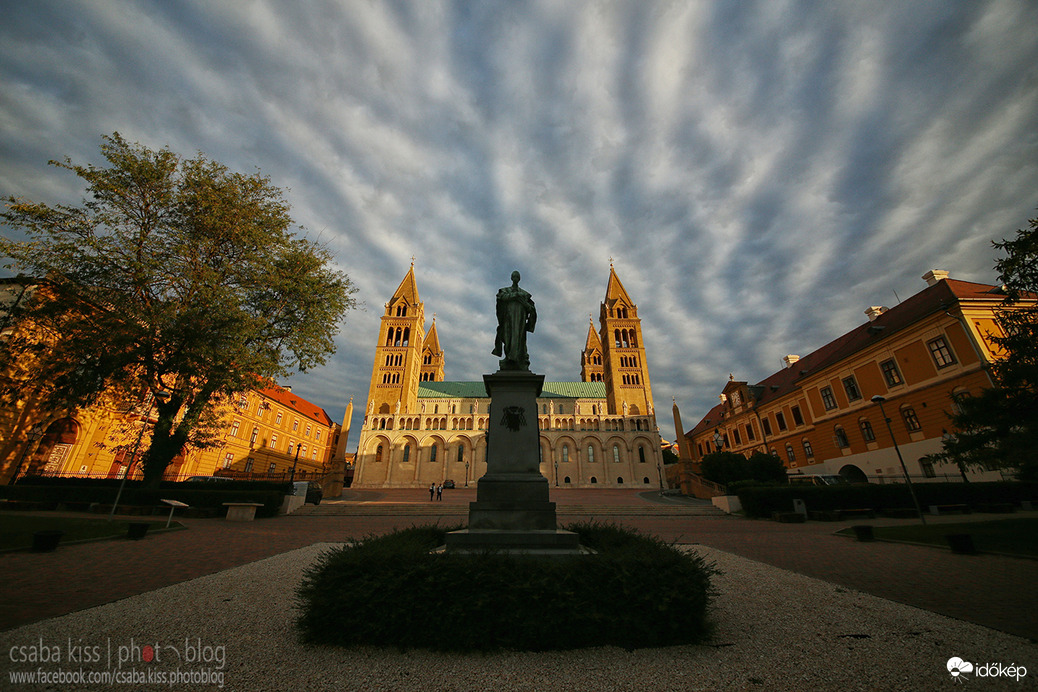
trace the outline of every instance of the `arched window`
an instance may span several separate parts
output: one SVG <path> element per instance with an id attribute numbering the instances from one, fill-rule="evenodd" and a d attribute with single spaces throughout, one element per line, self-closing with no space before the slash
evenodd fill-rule
<path id="1" fill-rule="evenodd" d="M 866 442 L 872 442 L 876 440 L 876 436 L 869 420 L 862 418 L 858 420 L 862 432 L 863 438 Z"/>
<path id="2" fill-rule="evenodd" d="M 836 426 L 834 430 L 834 440 L 840 449 L 849 447 L 849 440 L 844 429 L 840 426 Z"/>
<path id="3" fill-rule="evenodd" d="M 405 347 L 409 345 L 410 328 L 406 327 L 403 331 L 403 341 L 402 345 Z"/>
<path id="4" fill-rule="evenodd" d="M 618 485 L 623 483 L 624 482 L 622 477 L 617 477 L 617 481 L 616 481 Z"/>
<path id="5" fill-rule="evenodd" d="M 562 481 L 566 484 L 570 484 L 571 483 L 571 479 L 569 476 L 565 476 L 564 481 Z"/>
<path id="6" fill-rule="evenodd" d="M 785 446 L 788 461 L 794 463 L 796 462 L 796 458 L 794 449 L 791 444 L 787 443 Z"/>
<path id="7" fill-rule="evenodd" d="M 593 476 L 590 479 L 590 483 L 593 484 L 597 484 L 597 478 Z"/>
<path id="8" fill-rule="evenodd" d="M 620 451 L 618 445 L 614 444 L 612 450 L 613 455 L 613 459 L 615 463 L 620 463 Z"/>
<path id="9" fill-rule="evenodd" d="M 643 484 L 647 485 L 650 484 L 650 481 L 648 477 L 643 477 Z"/>
<path id="10" fill-rule="evenodd" d="M 562 452 L 562 463 L 569 463 L 569 452 L 568 445 L 563 445 Z"/>
<path id="11" fill-rule="evenodd" d="M 802 442 L 806 458 L 810 459 L 814 457 L 813 450 L 812 446 L 809 440 L 805 438 Z"/>
<path id="12" fill-rule="evenodd" d="M 589 464 L 595 462 L 594 455 L 594 449 L 592 445 L 588 445 L 587 455 Z"/>
<path id="13" fill-rule="evenodd" d="M 638 449 L 639 455 L 639 463 L 646 463 L 645 449 L 644 446 L 639 445 Z"/>
<path id="14" fill-rule="evenodd" d="M 409 459 L 410 452 L 410 448 L 409 444 L 404 446 L 403 453 L 403 463 L 408 463 Z"/>
<path id="15" fill-rule="evenodd" d="M 911 432 L 918 431 L 922 429 L 921 423 L 919 421 L 913 408 L 908 406 L 906 406 L 901 408 L 901 414 L 907 430 Z"/>
<path id="16" fill-rule="evenodd" d="M 430 447 L 430 451 L 429 462 L 436 462 L 437 452 L 437 446 L 434 442 Z"/>

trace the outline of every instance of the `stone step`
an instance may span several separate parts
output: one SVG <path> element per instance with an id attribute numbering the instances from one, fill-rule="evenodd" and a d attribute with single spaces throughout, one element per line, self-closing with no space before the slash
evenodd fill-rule
<path id="1" fill-rule="evenodd" d="M 318 506 L 305 504 L 292 515 L 344 516 L 451 516 L 468 517 L 469 505 L 459 504 L 429 503 L 345 503 L 325 502 Z M 695 505 L 683 506 L 646 504 L 625 506 L 605 505 L 558 505 L 555 512 L 560 516 L 728 516 L 715 506 Z"/>

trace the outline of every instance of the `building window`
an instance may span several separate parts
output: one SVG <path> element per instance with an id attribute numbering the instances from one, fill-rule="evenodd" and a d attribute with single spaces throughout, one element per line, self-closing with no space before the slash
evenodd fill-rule
<path id="1" fill-rule="evenodd" d="M 787 425 L 784 416 L 783 412 L 776 412 L 775 415 L 777 424 L 780 431 L 784 431 L 787 430 Z"/>
<path id="2" fill-rule="evenodd" d="M 589 444 L 587 453 L 588 455 L 588 461 L 589 463 L 593 463 L 595 461 L 594 456 L 594 449 L 592 445 L 590 445 Z"/>
<path id="3" fill-rule="evenodd" d="M 568 445 L 563 445 L 562 452 L 562 463 L 569 463 L 569 452 Z"/>
<path id="4" fill-rule="evenodd" d="M 888 387 L 893 387 L 902 384 L 903 380 L 894 359 L 888 359 L 880 364 L 881 369 L 885 380 Z"/>
<path id="5" fill-rule="evenodd" d="M 924 477 L 929 478 L 935 478 L 936 476 L 933 463 L 924 457 L 925 458 L 920 458 L 918 462 L 921 470 Z"/>
<path id="6" fill-rule="evenodd" d="M 802 442 L 805 453 L 805 457 L 809 459 L 814 457 L 812 445 L 808 439 L 804 439 Z"/>
<path id="7" fill-rule="evenodd" d="M 251 446 L 255 445 L 257 440 L 259 431 L 258 427 L 254 427 L 254 428 L 251 434 L 249 442 Z"/>
<path id="8" fill-rule="evenodd" d="M 963 402 L 971 397 L 970 391 L 963 389 L 954 391 L 951 395 L 951 401 L 953 412 L 958 415 L 962 415 L 964 413 Z"/>
<path id="9" fill-rule="evenodd" d="M 381 444 L 377 446 L 375 456 L 375 462 L 381 462 L 383 459 L 383 447 Z"/>
<path id="10" fill-rule="evenodd" d="M 639 453 L 639 463 L 646 463 L 645 449 L 643 446 L 639 445 L 638 449 Z"/>
<path id="11" fill-rule="evenodd" d="M 791 444 L 787 443 L 785 446 L 788 461 L 794 463 L 796 462 L 796 458 L 794 449 Z"/>
<path id="12" fill-rule="evenodd" d="M 755 440 L 755 435 L 751 424 L 745 424 L 746 435 L 748 440 L 751 441 Z"/>
<path id="13" fill-rule="evenodd" d="M 794 406 L 790 408 L 795 425 L 800 426 L 804 424 L 804 420 L 799 406 Z"/>
<path id="14" fill-rule="evenodd" d="M 771 435 L 772 433 L 770 421 L 767 417 L 761 419 L 763 428 L 765 435 Z"/>
<path id="15" fill-rule="evenodd" d="M 906 427 L 909 431 L 919 431 L 922 427 L 913 408 L 905 406 L 901 410 L 901 414 L 905 423 Z"/>
<path id="16" fill-rule="evenodd" d="M 225 456 L 223 464 L 223 468 L 226 469 L 230 468 L 233 462 L 233 453 L 229 452 Z"/>
<path id="17" fill-rule="evenodd" d="M 463 444 L 459 443 L 457 449 L 456 461 L 461 464 L 464 460 L 464 448 Z"/>
<path id="18" fill-rule="evenodd" d="M 290 441 L 288 445 L 288 454 L 290 457 L 293 453 L 295 448 L 295 443 Z"/>
<path id="19" fill-rule="evenodd" d="M 273 462 L 271 462 L 268 468 L 268 473 L 270 474 L 274 474 L 276 469 L 276 464 Z"/>
<path id="20" fill-rule="evenodd" d="M 823 404 L 826 410 L 831 410 L 838 407 L 831 388 L 827 386 L 820 389 L 820 394 L 822 398 Z"/>
<path id="21" fill-rule="evenodd" d="M 278 412 L 276 416 L 275 425 L 280 425 L 282 421 L 283 417 L 283 416 L 282 412 Z"/>
<path id="22" fill-rule="evenodd" d="M 614 463 L 620 463 L 620 451 L 618 445 L 614 444 L 612 450 Z"/>
<path id="23" fill-rule="evenodd" d="M 736 446 L 737 445 L 741 445 L 741 440 L 740 433 L 737 427 L 733 430 L 733 434 Z"/>
<path id="24" fill-rule="evenodd" d="M 292 430 L 293 432 L 298 431 L 300 421 L 296 418 L 293 423 Z"/>
<path id="25" fill-rule="evenodd" d="M 315 431 L 315 440 L 319 442 L 321 439 L 321 430 L 319 429 Z"/>
<path id="26" fill-rule="evenodd" d="M 840 426 L 836 426 L 834 432 L 835 442 L 840 449 L 849 447 L 849 441 L 846 434 L 845 430 Z"/>
<path id="27" fill-rule="evenodd" d="M 245 467 L 245 472 L 250 473 L 252 472 L 254 460 L 252 458 L 248 458 L 246 462 Z"/>
<path id="28" fill-rule="evenodd" d="M 410 449 L 410 445 L 405 445 L 403 449 L 403 463 L 407 463 L 409 461 Z"/>
<path id="29" fill-rule="evenodd" d="M 938 368 L 943 368 L 956 363 L 955 359 L 944 337 L 938 337 L 927 344 L 935 363 Z"/>
<path id="30" fill-rule="evenodd" d="M 867 442 L 874 442 L 876 438 L 872 427 L 870 421 L 863 419 L 860 422 L 860 427 L 862 432 L 863 438 Z"/>
<path id="31" fill-rule="evenodd" d="M 271 449 L 276 449 L 278 437 L 277 434 L 273 434 L 270 439 L 270 443 L 269 445 Z"/>
<path id="32" fill-rule="evenodd" d="M 308 438 L 311 435 L 312 427 L 309 423 L 306 427 L 305 434 Z"/>
<path id="33" fill-rule="evenodd" d="M 232 424 L 230 434 L 231 437 L 236 437 L 237 439 L 240 425 L 240 420 L 235 420 Z"/>
<path id="34" fill-rule="evenodd" d="M 843 385 L 849 401 L 855 401 L 861 399 L 862 396 L 854 377 L 850 376 L 842 380 Z"/>
<path id="35" fill-rule="evenodd" d="M 429 460 L 431 462 L 435 462 L 437 455 L 437 447 L 435 443 L 430 447 L 430 451 Z"/>

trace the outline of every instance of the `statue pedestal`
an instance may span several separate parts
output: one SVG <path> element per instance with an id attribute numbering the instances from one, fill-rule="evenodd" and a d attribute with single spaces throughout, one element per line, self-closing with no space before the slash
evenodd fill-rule
<path id="1" fill-rule="evenodd" d="M 488 426 L 487 473 L 477 481 L 477 500 L 470 504 L 469 529 L 449 533 L 446 538 L 446 551 L 451 552 L 476 552 L 491 551 L 534 554 L 573 555 L 583 553 L 576 533 L 556 530 L 556 504 L 549 501 L 549 482 L 540 472 L 538 415 L 536 399 L 540 395 L 544 377 L 525 371 L 501 371 L 485 376 L 484 380 L 491 402 Z"/>

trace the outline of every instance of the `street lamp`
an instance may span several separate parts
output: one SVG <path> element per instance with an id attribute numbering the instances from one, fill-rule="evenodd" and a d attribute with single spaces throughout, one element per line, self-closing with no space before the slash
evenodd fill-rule
<path id="1" fill-rule="evenodd" d="M 469 483 L 469 470 L 470 462 L 466 461 L 465 464 L 465 487 L 468 487 Z M 475 449 L 472 453 L 475 454 Z"/>
<path id="2" fill-rule="evenodd" d="M 724 439 L 720 432 L 719 428 L 715 430 L 713 438 L 715 444 L 718 452 L 723 448 Z"/>
<path id="3" fill-rule="evenodd" d="M 14 485 L 20 472 L 26 456 L 29 454 L 30 450 L 37 441 L 41 439 L 44 433 L 44 427 L 42 423 L 36 423 L 31 427 L 27 433 L 27 440 L 26 445 L 9 481 L 9 485 Z"/>
<path id="4" fill-rule="evenodd" d="M 167 392 L 163 391 L 153 391 L 146 413 L 142 420 L 141 429 L 132 452 L 130 463 L 127 467 L 121 480 L 118 491 L 109 516 L 109 522 L 113 519 L 121 497 L 128 476 L 136 459 L 136 455 L 149 420 L 150 419 L 151 411 L 157 400 L 168 401 L 171 395 Z"/>
<path id="5" fill-rule="evenodd" d="M 922 512 L 904 461 L 891 426 L 891 419 L 886 416 L 883 404 L 885 398 L 879 395 L 876 395 L 871 398 L 872 403 L 878 403 L 887 428 L 894 445 L 895 450 L 903 471 L 904 476 L 920 520 L 922 524 L 926 524 L 925 518 Z"/>
<path id="6" fill-rule="evenodd" d="M 302 445 L 297 443 L 296 448 L 294 462 L 290 474 L 290 482 L 294 482 L 295 474 L 300 452 Z"/>

